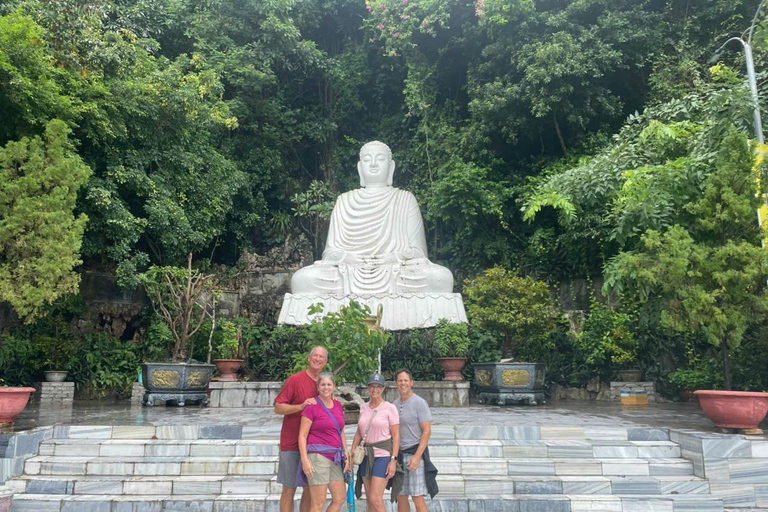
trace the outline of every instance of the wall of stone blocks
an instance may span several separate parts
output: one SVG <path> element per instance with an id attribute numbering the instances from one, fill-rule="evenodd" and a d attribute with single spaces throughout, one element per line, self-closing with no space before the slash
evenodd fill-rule
<path id="1" fill-rule="evenodd" d="M 33 398 L 43 404 L 60 404 L 73 402 L 74 396 L 74 382 L 42 382 L 33 384 L 37 391 L 34 394 Z"/>
<path id="2" fill-rule="evenodd" d="M 14 433 L 0 434 L 0 485 L 5 483 L 9 479 L 23 473 L 24 465 L 24 461 L 38 453 L 40 441 L 53 438 L 54 427 L 42 427 L 28 431 Z"/>
<path id="3" fill-rule="evenodd" d="M 670 440 L 680 445 L 682 457 L 692 461 L 695 476 L 709 479 L 711 493 L 723 499 L 725 508 L 768 508 L 768 440 L 763 436 L 748 436 L 728 434 L 704 433 L 695 431 L 675 430 L 670 432 Z"/>
<path id="4" fill-rule="evenodd" d="M 621 390 L 638 391 L 645 391 L 648 396 L 648 401 L 652 402 L 656 401 L 655 388 L 654 382 L 624 382 L 619 381 L 615 382 L 610 382 L 610 401 L 620 401 L 621 397 Z"/>

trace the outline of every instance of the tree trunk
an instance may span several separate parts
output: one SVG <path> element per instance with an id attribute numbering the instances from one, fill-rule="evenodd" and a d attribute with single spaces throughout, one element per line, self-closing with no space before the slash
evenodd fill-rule
<path id="1" fill-rule="evenodd" d="M 559 123 L 557 119 L 556 114 L 553 114 L 553 118 L 555 130 L 562 150 L 564 155 L 568 155 L 568 152 L 562 132 Z"/>
<path id="2" fill-rule="evenodd" d="M 503 353 L 502 357 L 505 359 L 510 359 L 514 357 L 515 353 L 515 348 L 510 337 L 508 333 L 505 336 L 503 344 Z"/>
<path id="3" fill-rule="evenodd" d="M 723 369 L 724 379 L 724 389 L 731 391 L 732 387 L 730 368 L 728 349 L 726 340 L 722 340 L 721 344 L 722 354 Z"/>

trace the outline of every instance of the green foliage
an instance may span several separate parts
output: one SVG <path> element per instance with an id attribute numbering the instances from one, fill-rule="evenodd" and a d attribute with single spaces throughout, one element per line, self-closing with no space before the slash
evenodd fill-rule
<path id="1" fill-rule="evenodd" d="M 687 225 L 676 224 L 664 232 L 647 230 L 637 248 L 618 255 L 607 265 L 606 286 L 620 291 L 627 289 L 634 291 L 643 301 L 654 293 L 661 293 L 667 302 L 661 317 L 662 324 L 677 331 L 692 331 L 701 333 L 708 342 L 721 349 L 724 368 L 724 386 L 729 390 L 731 386 L 727 352 L 739 346 L 746 330 L 760 318 L 768 308 L 768 296 L 764 286 L 768 268 L 768 255 L 759 245 L 760 232 L 754 220 L 754 212 L 758 205 L 752 168 L 753 154 L 744 135 L 733 129 L 727 132 L 718 148 L 712 171 L 707 178 L 701 196 L 686 204 L 684 209 L 692 215 L 692 221 Z"/>
<path id="2" fill-rule="evenodd" d="M 307 328 L 284 325 L 279 325 L 272 330 L 268 337 L 257 343 L 250 344 L 250 361 L 253 372 L 262 380 L 281 381 L 285 379 L 294 371 L 294 355 L 298 353 L 305 354 L 310 350 Z M 306 369 L 306 358 L 303 365 Z"/>
<path id="3" fill-rule="evenodd" d="M 29 386 L 38 381 L 44 366 L 39 349 L 28 336 L 10 335 L 0 335 L 0 376 L 6 386 Z"/>
<path id="4" fill-rule="evenodd" d="M 44 38 L 45 30 L 29 17 L 16 11 L 0 17 L 0 109 L 3 113 L 3 121 L 0 127 L 0 146 L 10 141 L 39 134 L 51 119 L 61 119 L 71 123 L 76 116 L 76 110 L 73 100 L 66 93 L 60 83 L 65 73 L 54 64 L 49 57 Z"/>
<path id="5" fill-rule="evenodd" d="M 138 350 L 140 360 L 144 362 L 159 362 L 170 361 L 171 355 L 171 349 L 173 345 L 173 336 L 168 326 L 162 318 L 157 315 L 151 315 L 150 323 L 143 337 Z"/>
<path id="6" fill-rule="evenodd" d="M 465 323 L 452 323 L 448 319 L 442 318 L 438 321 L 435 331 L 434 338 L 434 346 L 436 351 L 440 357 L 466 357 L 471 348 L 471 339 L 468 332 L 468 325 Z"/>
<path id="7" fill-rule="evenodd" d="M 41 308 L 64 294 L 77 292 L 80 276 L 72 270 L 81 262 L 79 255 L 86 216 L 73 214 L 78 190 L 90 174 L 90 170 L 74 152 L 74 148 L 68 138 L 69 130 L 62 121 L 52 121 L 46 126 L 45 137 L 24 138 L 18 142 L 10 142 L 0 149 L 0 252 L 0 300 L 9 302 L 20 317 L 30 321 L 41 314 Z"/>
<path id="8" fill-rule="evenodd" d="M 311 182 L 307 191 L 295 194 L 290 198 L 293 205 L 293 214 L 297 219 L 302 230 L 309 240 L 313 248 L 313 254 L 316 260 L 321 259 L 323 246 L 334 203 L 335 196 L 331 191 L 327 183 L 315 180 Z"/>
<path id="9" fill-rule="evenodd" d="M 394 373 L 400 368 L 406 368 L 410 370 L 415 380 L 425 381 L 440 380 L 444 377 L 442 368 L 437 360 L 438 354 L 433 340 L 434 336 L 434 329 L 414 329 L 407 331 L 399 331 L 392 333 L 392 339 L 382 350 L 382 374 L 394 379 Z"/>
<path id="10" fill-rule="evenodd" d="M 241 332 L 233 321 L 224 321 L 220 323 L 221 338 L 216 347 L 216 357 L 222 359 L 230 359 L 239 358 L 241 353 L 240 346 L 240 342 Z"/>
<path id="11" fill-rule="evenodd" d="M 102 332 L 82 336 L 80 349 L 76 360 L 70 370 L 70 376 L 75 382 L 102 397 L 110 395 L 123 396 L 130 395 L 132 385 L 136 380 L 140 361 L 131 345 L 107 333 Z"/>
<path id="12" fill-rule="evenodd" d="M 580 369 L 584 374 L 580 380 L 598 376 L 604 381 L 610 381 L 621 368 L 637 366 L 637 359 L 638 343 L 631 329 L 631 317 L 626 313 L 615 310 L 606 304 L 593 300 L 590 305 L 590 309 L 580 332 L 575 334 L 575 344 L 578 350 L 578 358 L 582 365 Z"/>
<path id="13" fill-rule="evenodd" d="M 668 377 L 670 382 L 680 388 L 697 389 L 715 389 L 713 375 L 708 371 L 701 369 L 679 369 L 670 373 Z"/>
<path id="14" fill-rule="evenodd" d="M 377 369 L 379 351 L 385 347 L 390 338 L 390 334 L 374 329 L 369 329 L 365 322 L 371 315 L 370 307 L 351 300 L 348 306 L 342 307 L 340 311 L 316 316 L 306 330 L 307 348 L 322 345 L 329 351 L 328 364 L 339 382 L 359 383 L 364 382 L 368 375 Z M 294 372 L 306 368 L 308 354 L 305 352 L 294 354 Z M 310 314 L 322 313 L 322 304 L 316 304 L 310 307 Z"/>
<path id="15" fill-rule="evenodd" d="M 521 277 L 514 272 L 500 267 L 496 267 L 486 270 L 483 274 L 465 283 L 464 293 L 467 300 L 467 311 L 472 324 L 495 333 L 504 339 L 504 357 L 512 357 L 516 347 L 520 347 L 538 335 L 554 328 L 558 314 L 557 308 L 546 283 L 529 276 Z"/>

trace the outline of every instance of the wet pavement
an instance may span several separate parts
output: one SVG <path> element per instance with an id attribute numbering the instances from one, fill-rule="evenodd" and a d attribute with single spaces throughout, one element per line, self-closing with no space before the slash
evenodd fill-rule
<path id="1" fill-rule="evenodd" d="M 642 426 L 692 429 L 707 432 L 715 432 L 714 426 L 703 414 L 697 403 L 662 403 L 645 406 L 625 406 L 612 402 L 570 401 L 559 401 L 537 406 L 489 406 L 473 405 L 463 408 L 432 408 L 433 422 L 436 425 L 594 426 L 633 427 Z M 31 402 L 16 420 L 13 429 L 17 431 L 28 430 L 39 426 L 60 425 L 184 425 L 207 424 L 236 424 L 277 428 L 281 420 L 270 408 L 213 408 L 197 406 L 164 406 L 146 407 L 126 401 L 115 402 L 77 401 L 70 407 L 46 405 Z M 768 431 L 768 421 L 760 425 Z"/>

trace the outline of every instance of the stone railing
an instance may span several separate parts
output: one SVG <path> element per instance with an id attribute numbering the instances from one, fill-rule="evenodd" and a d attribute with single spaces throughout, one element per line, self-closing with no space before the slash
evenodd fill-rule
<path id="1" fill-rule="evenodd" d="M 213 382 L 209 383 L 210 395 L 209 407 L 231 408 L 254 407 L 273 407 L 274 401 L 279 391 L 282 386 L 282 382 Z"/>
<path id="2" fill-rule="evenodd" d="M 282 382 L 210 382 L 210 407 L 234 408 L 243 407 L 272 407 L 274 400 L 282 386 Z M 415 383 L 413 388 L 414 392 L 426 400 L 431 407 L 465 407 L 469 405 L 469 382 L 429 381 Z M 399 392 L 390 384 L 385 393 L 385 399 L 391 401 L 397 398 Z M 360 395 L 367 398 L 367 391 L 365 386 L 358 386 L 357 391 Z"/>

